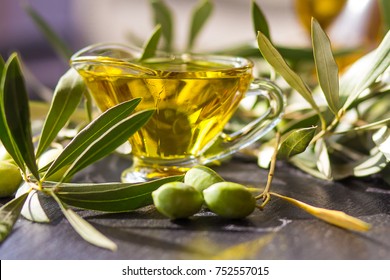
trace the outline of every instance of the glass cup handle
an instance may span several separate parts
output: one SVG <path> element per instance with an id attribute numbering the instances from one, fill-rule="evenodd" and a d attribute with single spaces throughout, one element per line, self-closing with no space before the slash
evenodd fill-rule
<path id="1" fill-rule="evenodd" d="M 273 83 L 269 81 L 261 79 L 255 79 L 250 85 L 248 92 L 246 93 L 246 97 L 251 96 L 257 96 L 262 97 L 268 100 L 269 106 L 265 113 L 239 130 L 229 134 L 222 133 L 216 140 L 201 156 L 200 163 L 205 164 L 218 160 L 230 155 L 252 144 L 260 139 L 277 125 L 281 119 L 283 115 L 285 103 L 285 98 L 280 88 Z"/>

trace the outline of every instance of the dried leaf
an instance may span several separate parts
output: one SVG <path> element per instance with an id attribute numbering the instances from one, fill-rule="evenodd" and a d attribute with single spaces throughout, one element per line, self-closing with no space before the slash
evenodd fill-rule
<path id="1" fill-rule="evenodd" d="M 272 192 L 271 194 L 284 200 L 302 209 L 308 213 L 320 219 L 329 223 L 349 230 L 358 231 L 368 231 L 371 227 L 371 225 L 361 220 L 351 216 L 341 211 L 324 209 L 324 208 L 315 207 L 295 199 L 285 196 Z"/>

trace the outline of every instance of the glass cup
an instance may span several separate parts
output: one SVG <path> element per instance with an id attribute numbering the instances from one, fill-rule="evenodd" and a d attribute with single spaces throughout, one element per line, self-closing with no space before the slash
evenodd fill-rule
<path id="1" fill-rule="evenodd" d="M 222 159 L 257 141 L 277 125 L 283 113 L 284 97 L 280 89 L 272 83 L 266 80 L 254 79 L 252 75 L 253 63 L 249 60 L 239 57 L 189 54 L 172 55 L 158 52 L 155 58 L 140 61 L 141 51 L 126 46 L 114 44 L 100 44 L 85 48 L 73 55 L 71 64 L 83 78 L 89 91 L 101 111 L 128 100 L 141 97 L 143 101 L 137 106 L 136 111 L 151 108 L 157 109 L 151 119 L 129 139 L 132 149 L 133 165 L 122 173 L 122 182 L 141 182 L 172 175 L 182 174 L 194 165 L 205 164 Z M 266 108 L 261 116 L 233 132 L 227 134 L 224 129 L 244 97 L 250 95 L 266 99 Z"/>

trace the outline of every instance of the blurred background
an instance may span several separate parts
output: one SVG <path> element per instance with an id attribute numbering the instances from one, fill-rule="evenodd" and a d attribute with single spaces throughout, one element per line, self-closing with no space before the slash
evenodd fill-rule
<path id="1" fill-rule="evenodd" d="M 150 36 L 154 26 L 153 12 L 149 1 L 129 0 L 73 0 L 69 1 L 55 0 L 0 0 L 0 53 L 5 60 L 14 51 L 19 51 L 24 62 L 35 76 L 46 86 L 53 88 L 60 77 L 68 67 L 68 62 L 58 57 L 50 45 L 23 8 L 26 3 L 33 7 L 68 45 L 73 52 L 90 44 L 101 42 L 117 42 L 141 44 Z M 376 45 L 383 33 L 379 29 L 381 18 L 378 8 L 378 0 L 258 0 L 257 4 L 262 8 L 269 23 L 272 38 L 275 44 L 293 47 L 310 47 L 310 39 L 309 32 L 311 15 L 315 15 L 331 38 L 334 48 L 344 48 L 364 46 L 368 49 Z M 203 52 L 227 48 L 250 42 L 255 42 L 255 35 L 252 24 L 251 0 L 214 0 L 214 10 L 204 29 L 196 42 L 194 51 Z M 174 41 L 176 50 L 183 51 L 187 39 L 192 10 L 199 0 L 165 0 L 166 5 L 174 12 Z"/>

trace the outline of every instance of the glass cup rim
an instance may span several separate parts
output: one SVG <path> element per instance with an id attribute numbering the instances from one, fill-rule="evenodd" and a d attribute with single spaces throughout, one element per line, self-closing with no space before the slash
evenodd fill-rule
<path id="1" fill-rule="evenodd" d="M 140 63 L 130 61 L 130 59 L 134 59 L 139 58 L 142 54 L 142 49 L 136 47 L 118 43 L 98 43 L 82 48 L 71 56 L 70 61 L 71 66 L 84 63 L 93 64 L 105 64 L 103 63 L 117 64 L 124 68 L 127 65 L 139 65 Z M 180 59 L 184 61 L 199 60 L 214 62 L 231 66 L 229 67 L 221 67 L 221 70 L 216 67 L 212 69 L 216 71 L 224 70 L 222 71 L 235 70 L 241 70 L 252 69 L 254 66 L 253 62 L 249 59 L 244 57 L 229 55 L 222 55 L 203 53 L 169 53 L 161 51 L 156 51 L 156 58 L 153 58 L 156 62 L 166 60 L 172 61 Z M 110 54 L 103 55 L 111 50 L 117 50 L 122 51 L 122 54 L 128 54 L 121 57 L 110 57 Z M 197 70 L 193 71 L 197 73 Z M 107 60 L 104 59 L 105 56 Z"/>

